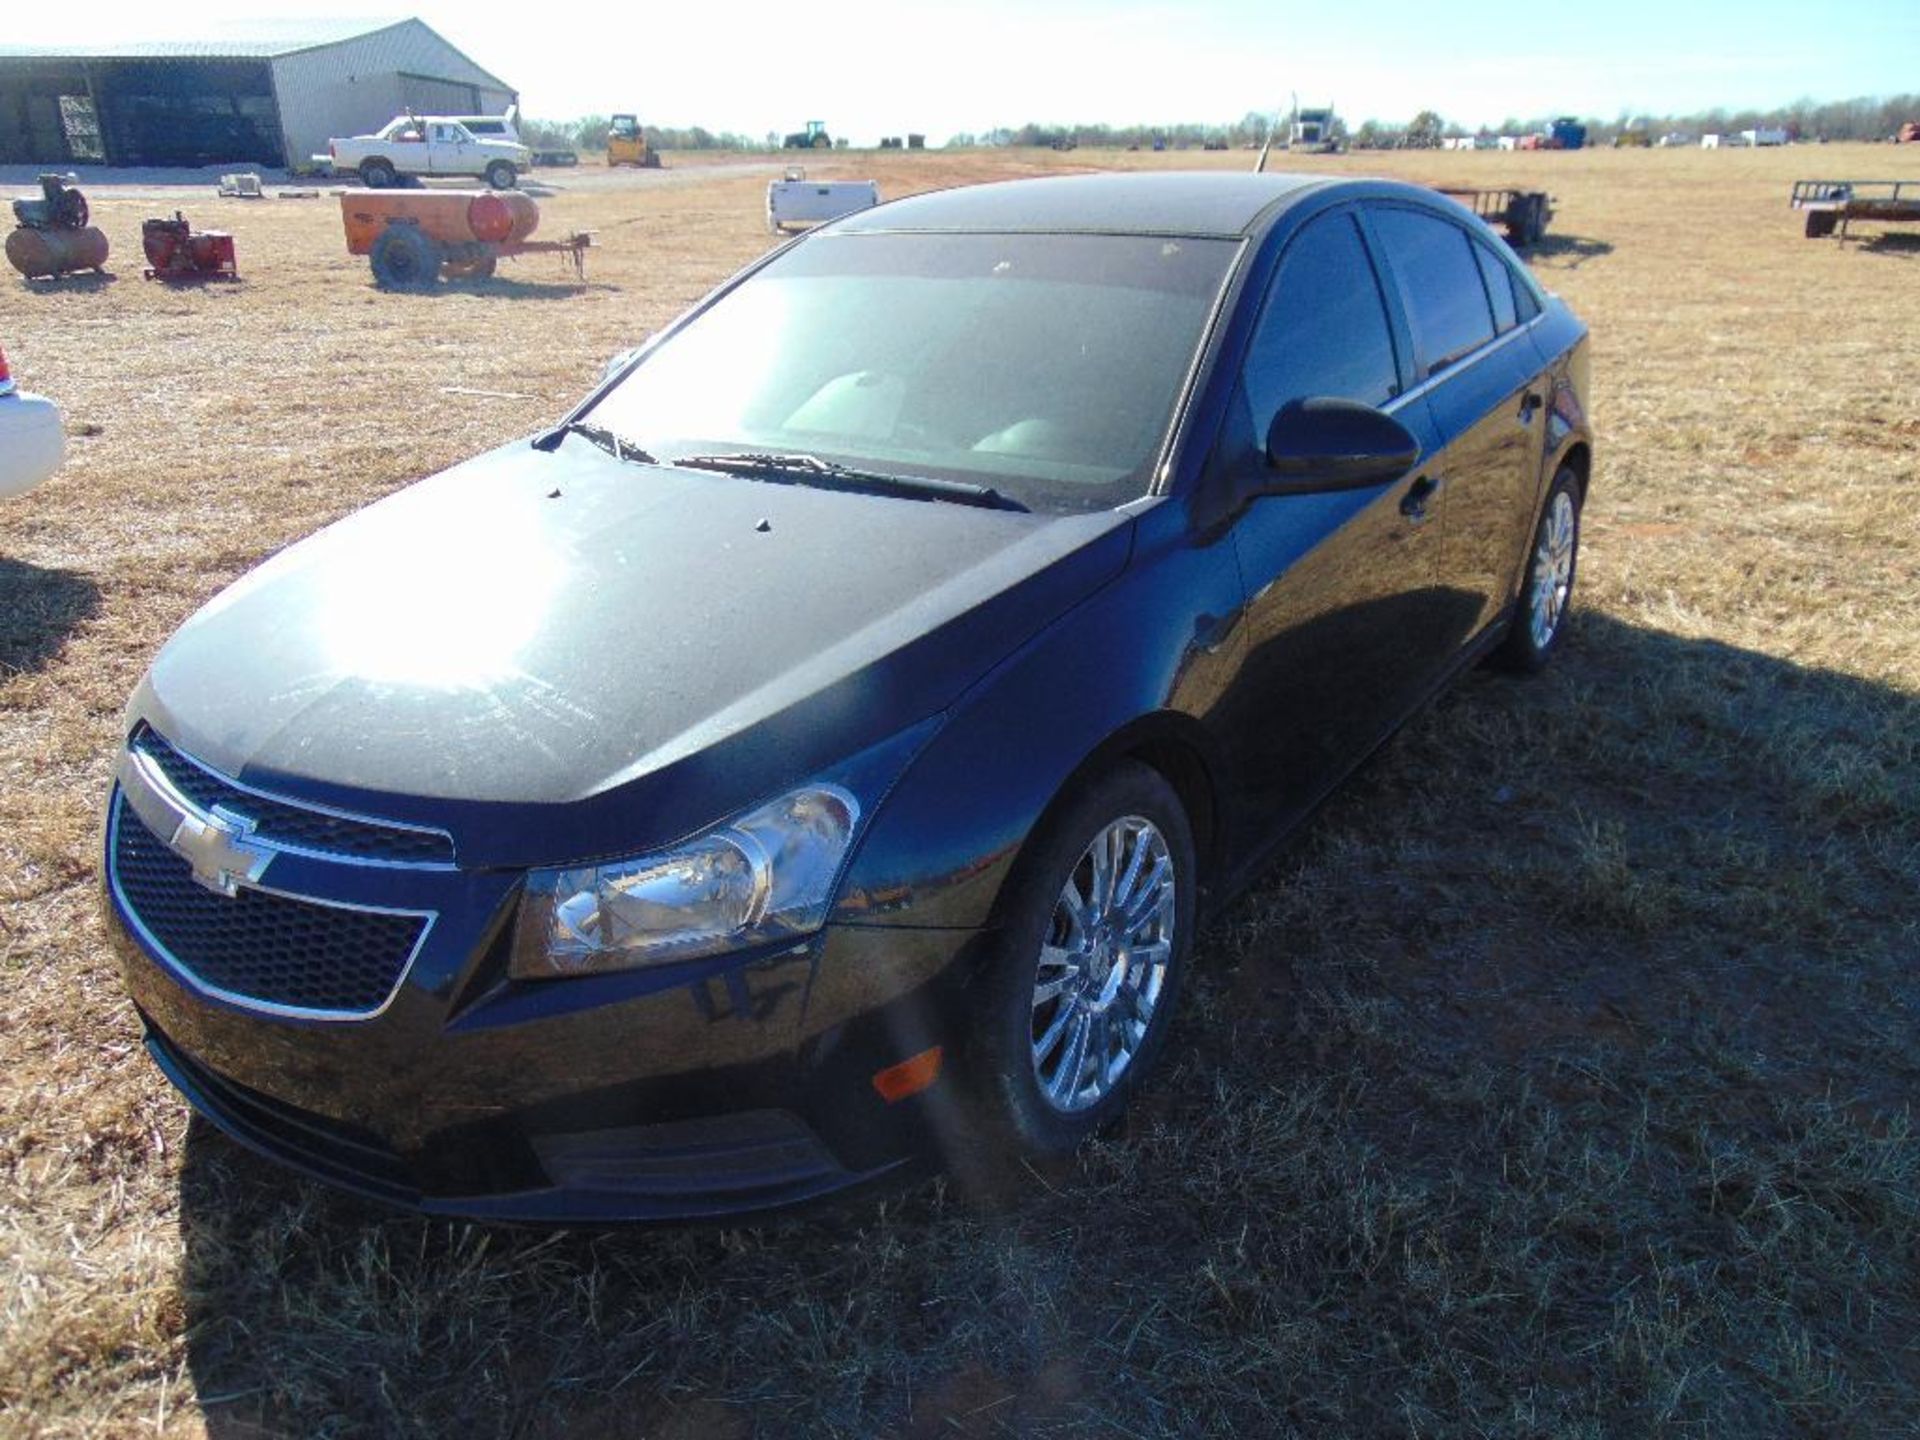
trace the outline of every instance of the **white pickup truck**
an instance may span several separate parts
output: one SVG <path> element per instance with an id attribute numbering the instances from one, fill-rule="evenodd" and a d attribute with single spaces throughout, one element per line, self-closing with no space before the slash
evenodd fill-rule
<path id="1" fill-rule="evenodd" d="M 477 176 L 494 189 L 511 189 L 531 162 L 531 151 L 515 141 L 478 138 L 455 118 L 399 116 L 374 135 L 330 139 L 328 156 L 314 158 L 328 160 L 336 173 L 356 171 L 368 189 L 388 188 L 399 182 L 400 177 Z"/>

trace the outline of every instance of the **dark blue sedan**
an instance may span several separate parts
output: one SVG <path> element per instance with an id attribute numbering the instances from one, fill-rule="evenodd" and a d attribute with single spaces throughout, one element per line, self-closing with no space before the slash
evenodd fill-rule
<path id="1" fill-rule="evenodd" d="M 1032 180 L 921 196 L 865 211 L 776 250 L 632 355 L 565 421 L 416 485 L 273 557 L 194 616 L 162 650 L 130 703 L 104 844 L 107 905 L 154 1059 L 193 1104 L 243 1143 L 324 1179 L 429 1212 L 561 1222 L 730 1215 L 800 1202 L 928 1160 L 970 1167 L 1065 1156 L 1148 1082 L 1203 924 L 1331 789 L 1450 678 L 1485 657 L 1526 671 L 1550 657 L 1564 630 L 1591 467 L 1585 329 L 1475 217 L 1441 196 L 1396 182 L 1165 173 Z"/>

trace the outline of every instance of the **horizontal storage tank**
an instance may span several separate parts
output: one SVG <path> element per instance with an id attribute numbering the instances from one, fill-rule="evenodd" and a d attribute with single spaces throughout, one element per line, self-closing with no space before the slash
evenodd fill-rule
<path id="1" fill-rule="evenodd" d="M 18 272 L 29 278 L 53 277 L 70 272 L 103 267 L 109 255 L 109 242 L 102 231 L 92 225 L 78 229 L 56 228 L 43 229 L 23 226 L 12 231 L 6 242 L 5 249 L 8 260 Z"/>

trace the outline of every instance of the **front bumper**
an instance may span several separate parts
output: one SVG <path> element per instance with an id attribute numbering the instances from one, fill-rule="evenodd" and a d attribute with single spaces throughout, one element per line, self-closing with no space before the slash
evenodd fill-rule
<path id="1" fill-rule="evenodd" d="M 707 1219 L 758 1213 L 815 1200 L 944 1153 L 945 1078 L 922 1094 L 889 1104 L 874 1087 L 874 1074 L 936 1044 L 951 1047 L 981 931 L 835 925 L 797 945 L 609 975 L 524 983 L 506 975 L 506 952 L 520 884 L 516 873 L 336 863 L 319 857 L 280 856 L 268 876 L 280 898 L 395 908 L 431 917 L 391 996 L 372 1014 L 347 1018 L 259 1006 L 209 983 L 172 954 L 123 887 L 119 827 L 144 823 L 116 793 L 108 816 L 105 911 L 153 1059 L 196 1108 L 244 1145 L 316 1178 L 378 1200 L 436 1214 L 545 1223 Z"/>

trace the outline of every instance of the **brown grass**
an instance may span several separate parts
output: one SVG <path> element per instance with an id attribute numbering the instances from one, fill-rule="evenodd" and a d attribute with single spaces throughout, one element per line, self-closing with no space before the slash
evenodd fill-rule
<path id="1" fill-rule="evenodd" d="M 155 647 L 194 607 L 270 551 L 389 490 L 553 416 L 621 349 L 763 249 L 760 169 L 563 179 L 545 226 L 599 228 L 590 285 L 524 261 L 493 284 L 431 297 L 382 296 L 342 249 L 333 201 L 94 198 L 120 279 L 45 291 L 0 280 L 0 340 L 24 377 L 63 400 L 76 435 L 65 471 L 0 514 L 0 977 L 0 1432 L 25 1435 L 922 1436 L 1024 1434 L 1900 1435 L 1920 1429 L 1920 979 L 1920 523 L 1920 243 L 1804 241 L 1784 195 L 1801 173 L 1888 174 L 1905 151 L 1841 146 L 1785 152 L 1356 156 L 1315 166 L 1550 187 L 1561 212 L 1536 267 L 1592 324 L 1600 447 L 1576 628 L 1559 666 L 1532 683 L 1475 675 L 1419 719 L 1204 942 L 1167 1072 L 1124 1136 L 1092 1148 L 1070 1181 L 996 1214 L 959 1207 L 939 1184 L 806 1223 L 712 1233 L 520 1235 L 392 1217 L 289 1179 L 189 1121 L 140 1049 L 95 919 L 95 825 L 123 701 Z M 243 285 L 178 291 L 138 279 L 138 220 L 174 206 L 237 234 Z M 839 156 L 822 173 L 878 176 L 886 192 L 1086 164 L 1243 163 L 1243 156 L 1077 155 Z"/>

